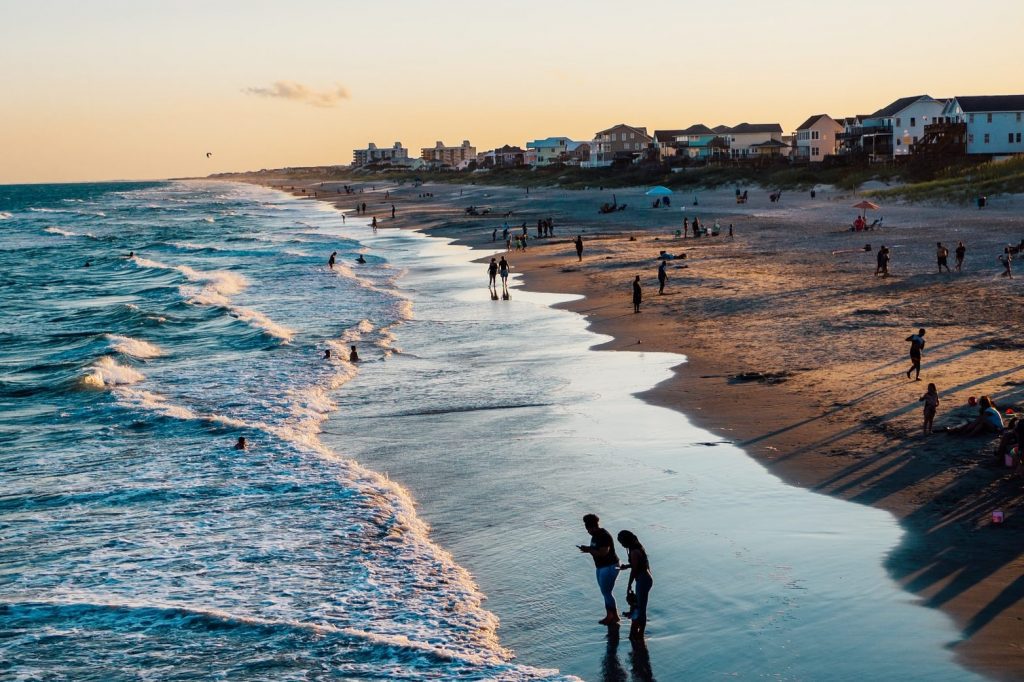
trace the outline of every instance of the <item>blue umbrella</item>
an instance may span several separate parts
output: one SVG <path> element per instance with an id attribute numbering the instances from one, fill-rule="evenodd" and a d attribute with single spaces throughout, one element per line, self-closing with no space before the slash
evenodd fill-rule
<path id="1" fill-rule="evenodd" d="M 665 196 L 672 195 L 673 191 L 663 186 L 655 186 L 649 190 L 644 194 L 647 196 Z"/>

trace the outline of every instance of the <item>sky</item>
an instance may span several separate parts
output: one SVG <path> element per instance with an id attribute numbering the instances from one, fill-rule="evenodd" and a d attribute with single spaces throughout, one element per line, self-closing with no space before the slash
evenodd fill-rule
<path id="1" fill-rule="evenodd" d="M 480 150 L 556 135 L 587 140 L 597 131 L 620 122 L 655 129 L 705 125 L 778 122 L 789 133 L 811 114 L 826 113 L 836 117 L 870 113 L 900 97 L 925 93 L 934 96 L 1024 93 L 1020 32 L 1024 25 L 1024 1 L 982 0 L 953 6 L 933 0 L 864 0 L 842 3 L 825 0 L 608 1 L 602 0 L 410 0 L 267 2 L 260 0 L 0 0 L 0 184 L 181 177 L 289 166 L 348 164 L 354 148 L 400 141 L 414 153 L 438 140 L 454 145 L 467 138 Z"/>

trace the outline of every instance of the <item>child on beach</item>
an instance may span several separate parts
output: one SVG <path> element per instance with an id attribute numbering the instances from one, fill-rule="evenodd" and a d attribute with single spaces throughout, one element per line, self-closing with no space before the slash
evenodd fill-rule
<path id="1" fill-rule="evenodd" d="M 923 431 L 924 435 L 928 435 L 932 433 L 934 419 L 940 402 L 936 387 L 934 383 L 928 383 L 927 391 L 919 400 L 919 402 L 924 402 L 923 419 Z"/>

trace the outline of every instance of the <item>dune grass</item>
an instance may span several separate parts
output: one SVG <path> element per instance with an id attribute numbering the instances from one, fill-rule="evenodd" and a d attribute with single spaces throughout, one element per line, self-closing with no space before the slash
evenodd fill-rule
<path id="1" fill-rule="evenodd" d="M 979 165 L 961 166 L 945 170 L 933 179 L 901 185 L 897 187 L 867 192 L 868 195 L 882 199 L 897 199 L 913 202 L 937 201 L 962 204 L 971 203 L 981 196 L 1024 192 L 1024 158 L 1015 158 L 1007 161 L 988 162 Z"/>

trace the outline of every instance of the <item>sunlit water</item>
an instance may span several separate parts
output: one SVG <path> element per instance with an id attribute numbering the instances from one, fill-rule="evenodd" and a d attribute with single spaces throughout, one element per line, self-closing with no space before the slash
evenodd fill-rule
<path id="1" fill-rule="evenodd" d="M 0 669 L 15 678 L 94 679 L 533 679 L 553 676 L 552 668 L 591 679 L 892 679 L 970 679 L 944 647 L 957 637 L 944 615 L 918 606 L 882 570 L 901 533 L 888 515 L 782 485 L 743 453 L 694 428 L 680 415 L 630 397 L 666 377 L 677 355 L 589 352 L 596 340 L 578 316 L 547 307 L 556 297 L 513 292 L 512 302 L 489 300 L 483 269 L 467 250 L 415 234 L 385 230 L 376 235 L 320 205 L 245 185 L 171 184 L 0 188 L 0 382 L 0 636 Z M 606 639 L 591 563 L 572 546 L 587 540 L 577 519 L 586 511 L 598 511 L 610 529 L 633 529 L 649 549 L 655 574 L 647 655 Z M 363 359 L 357 367 L 342 359 L 354 343 Z M 252 441 L 246 453 L 230 448 L 240 434 Z M 336 249 L 340 263 L 332 273 L 324 261 Z M 400 482 L 422 504 L 418 515 Z"/>

